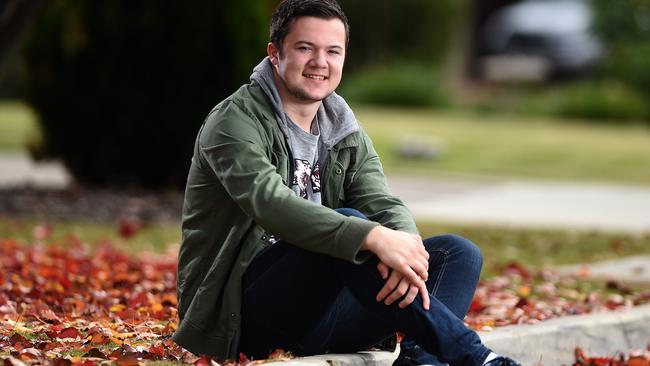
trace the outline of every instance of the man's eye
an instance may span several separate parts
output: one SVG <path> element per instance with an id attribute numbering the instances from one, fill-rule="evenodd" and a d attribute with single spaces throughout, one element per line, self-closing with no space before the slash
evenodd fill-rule
<path id="1" fill-rule="evenodd" d="M 309 51 L 309 47 L 303 46 L 299 47 L 298 46 L 298 50 L 303 51 Z"/>
<path id="2" fill-rule="evenodd" d="M 340 53 L 340 51 L 336 50 L 330 50 L 329 52 L 330 54 L 339 55 Z"/>

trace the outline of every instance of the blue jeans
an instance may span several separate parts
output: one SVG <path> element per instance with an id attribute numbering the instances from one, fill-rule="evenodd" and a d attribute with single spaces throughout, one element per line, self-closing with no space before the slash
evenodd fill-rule
<path id="1" fill-rule="evenodd" d="M 465 239 L 452 235 L 442 235 L 423 240 L 429 255 L 429 278 L 426 284 L 430 292 L 430 310 L 424 310 L 420 294 L 407 308 L 399 309 L 397 300 L 390 307 L 374 299 L 385 283 L 377 269 L 378 259 L 374 256 L 363 264 L 358 265 L 336 258 L 304 250 L 285 242 L 280 241 L 265 249 L 256 256 L 244 276 L 241 332 L 239 350 L 254 359 L 266 358 L 270 352 L 278 348 L 290 351 L 297 356 L 327 353 L 349 353 L 367 349 L 399 331 L 406 333 L 400 357 L 406 356 L 417 363 L 440 364 L 441 361 L 453 365 L 481 365 L 490 350 L 484 346 L 475 332 L 467 328 L 462 321 L 471 303 L 482 265 L 482 258 L 477 246 Z M 350 209 L 338 209 L 342 215 L 364 217 L 360 212 Z"/>

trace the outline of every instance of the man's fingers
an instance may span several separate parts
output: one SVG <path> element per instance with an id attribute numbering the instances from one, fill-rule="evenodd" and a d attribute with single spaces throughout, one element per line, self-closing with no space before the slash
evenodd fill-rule
<path id="1" fill-rule="evenodd" d="M 419 254 L 421 255 L 428 261 L 430 256 L 429 252 L 428 252 L 424 246 L 425 245 L 421 245 L 419 249 Z"/>
<path id="2" fill-rule="evenodd" d="M 417 284 L 423 303 L 423 307 L 425 310 L 429 310 L 430 302 L 429 294 L 425 284 L 424 281 L 418 281 Z"/>
<path id="3" fill-rule="evenodd" d="M 428 279 L 428 261 L 424 261 L 422 258 L 421 260 L 415 259 L 417 260 L 411 261 L 410 266 L 412 270 L 416 273 L 419 278 L 425 281 Z"/>
<path id="4" fill-rule="evenodd" d="M 410 285 L 407 293 L 403 300 L 397 305 L 401 308 L 405 308 L 406 307 L 412 303 L 416 297 L 419 291 L 419 290 L 418 286 Z"/>
<path id="5" fill-rule="evenodd" d="M 390 276 L 382 288 L 379 292 L 376 297 L 376 301 L 382 301 L 396 288 L 400 281 L 402 277 L 400 273 L 396 271 L 392 271 Z"/>
<path id="6" fill-rule="evenodd" d="M 384 280 L 388 278 L 389 272 L 389 267 L 384 263 L 380 261 L 377 265 L 377 268 L 380 274 L 380 275 Z"/>
<path id="7" fill-rule="evenodd" d="M 409 288 L 409 283 L 403 277 L 402 279 L 398 285 L 395 289 L 384 301 L 385 305 L 390 305 L 397 300 L 403 297 L 407 292 Z"/>

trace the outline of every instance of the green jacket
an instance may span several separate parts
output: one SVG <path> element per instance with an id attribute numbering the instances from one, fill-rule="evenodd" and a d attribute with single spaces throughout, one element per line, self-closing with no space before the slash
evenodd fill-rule
<path id="1" fill-rule="evenodd" d="M 182 219 L 182 240 L 179 256 L 177 283 L 179 326 L 173 337 L 177 343 L 193 353 L 211 355 L 219 359 L 236 358 L 240 317 L 242 275 L 253 258 L 266 244 L 269 235 L 273 234 L 297 246 L 357 263 L 364 261 L 371 253 L 360 250 L 362 242 L 371 229 L 379 223 L 388 227 L 416 233 L 415 225 L 410 214 L 401 201 L 389 193 L 379 159 L 363 129 L 346 136 L 331 149 L 326 169 L 321 174 L 322 206 L 294 195 L 287 183 L 290 172 L 290 153 L 267 98 L 259 85 L 254 82 L 244 86 L 214 108 L 206 119 L 197 136 L 186 188 Z M 367 215 L 370 221 L 341 215 L 329 208 L 352 207 Z"/>

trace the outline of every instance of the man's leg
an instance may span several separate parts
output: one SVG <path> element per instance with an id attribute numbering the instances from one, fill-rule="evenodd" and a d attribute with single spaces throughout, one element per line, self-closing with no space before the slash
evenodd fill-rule
<path id="1" fill-rule="evenodd" d="M 465 327 L 461 320 L 437 299 L 431 298 L 431 310 L 423 310 L 421 298 L 405 309 L 399 309 L 396 302 L 390 306 L 375 302 L 375 297 L 384 283 L 376 268 L 377 258 L 362 265 L 356 265 L 334 258 L 305 251 L 284 243 L 278 243 L 255 260 L 247 274 L 242 315 L 242 331 L 241 350 L 257 357 L 264 357 L 275 348 L 287 348 L 298 354 L 332 351 L 348 346 L 337 337 L 344 327 L 337 317 L 344 320 L 350 308 L 359 310 L 369 321 L 359 328 L 346 327 L 350 333 L 370 334 L 367 347 L 398 329 L 406 332 L 421 346 L 429 352 L 439 355 L 441 359 L 451 363 L 471 365 L 480 364 L 489 351 L 475 333 Z M 353 296 L 360 306 L 350 301 Z M 355 345 L 352 350 L 364 349 Z"/>
<path id="2" fill-rule="evenodd" d="M 427 285 L 431 295 L 436 298 L 451 310 L 454 315 L 463 320 L 470 306 L 479 278 L 482 265 L 482 257 L 479 249 L 472 243 L 464 238 L 453 235 L 441 235 L 424 240 L 424 244 L 430 255 L 429 266 L 429 278 Z M 400 366 L 430 364 L 435 365 L 443 364 L 435 356 L 425 351 L 407 334 L 401 344 L 401 352 L 395 364 Z"/>

